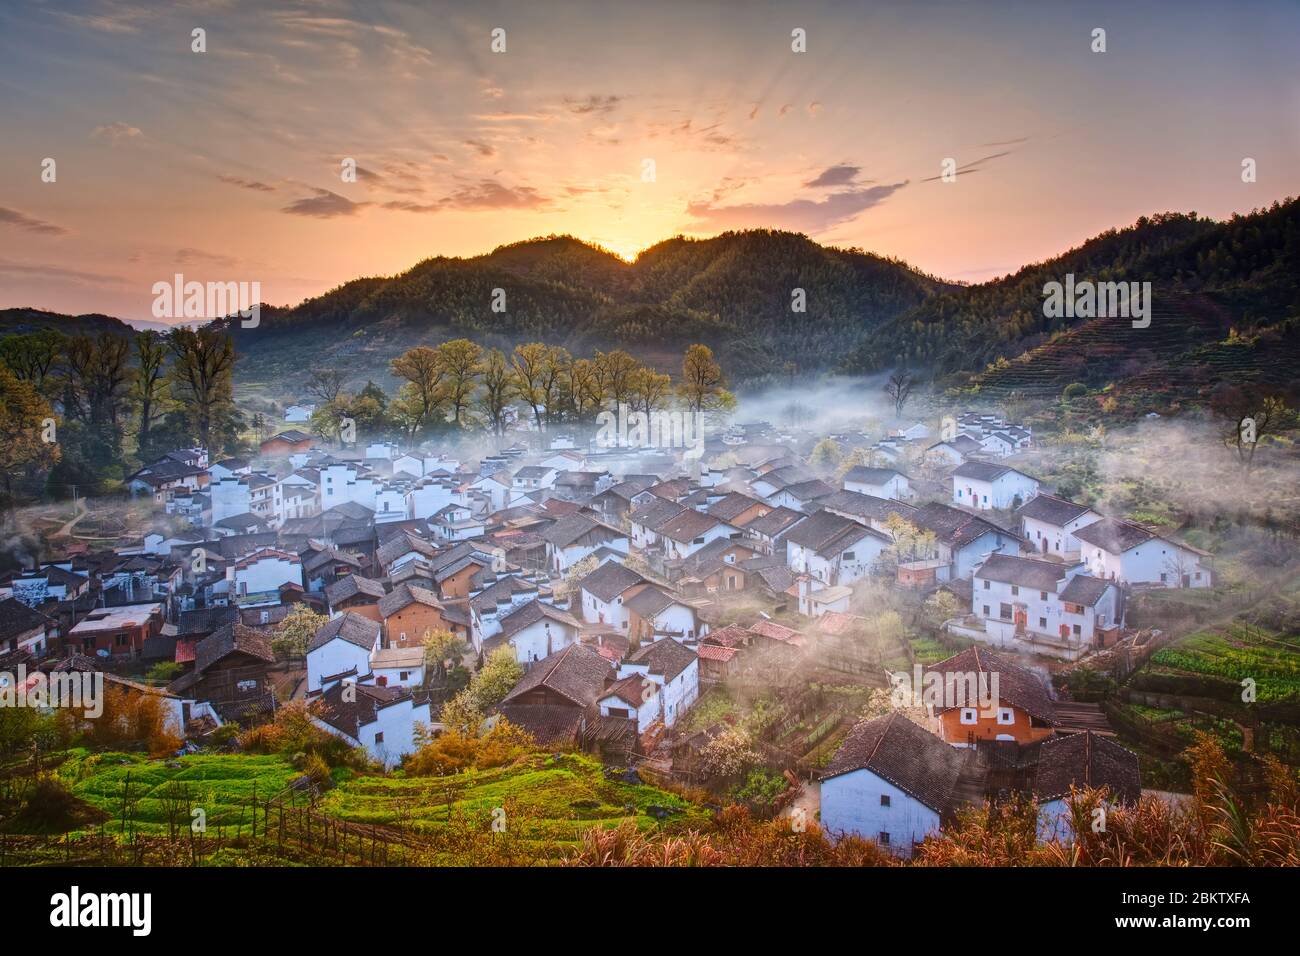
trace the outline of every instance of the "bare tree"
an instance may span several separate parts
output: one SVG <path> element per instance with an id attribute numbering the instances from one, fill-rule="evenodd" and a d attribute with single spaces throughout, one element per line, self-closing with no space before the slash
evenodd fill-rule
<path id="1" fill-rule="evenodd" d="M 341 370 L 323 367 L 312 369 L 305 387 L 308 394 L 318 399 L 322 404 L 329 405 L 336 401 L 343 388 L 345 377 Z"/>
<path id="2" fill-rule="evenodd" d="M 903 409 L 910 397 L 916 384 L 916 379 L 906 368 L 900 368 L 891 374 L 885 387 L 886 392 L 894 404 L 896 417 L 901 417 Z"/>

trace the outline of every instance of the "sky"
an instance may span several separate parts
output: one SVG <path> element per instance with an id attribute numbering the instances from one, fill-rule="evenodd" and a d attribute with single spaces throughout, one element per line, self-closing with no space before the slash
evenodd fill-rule
<path id="1" fill-rule="evenodd" d="M 361 275 L 394 275 L 433 255 L 481 255 L 502 244 L 559 232 L 595 242 L 628 259 L 663 238 L 756 227 L 793 230 L 821 242 L 893 256 L 943 278 L 974 283 L 1005 274 L 1148 214 L 1178 209 L 1221 218 L 1300 193 L 1300 2 L 1064 4 L 1055 2 L 883 3 L 475 2 L 188 0 L 164 4 L 50 1 L 0 4 L 0 304 L 150 319 L 156 281 L 259 282 L 263 301 L 290 306 Z M 1256 181 L 1241 181 L 1245 158 L 1255 159 Z M 504 52 L 493 50 L 493 30 L 504 30 Z M 1105 30 L 1105 52 L 1094 52 L 1096 29 Z M 950 158 L 958 174 L 939 175 Z"/>

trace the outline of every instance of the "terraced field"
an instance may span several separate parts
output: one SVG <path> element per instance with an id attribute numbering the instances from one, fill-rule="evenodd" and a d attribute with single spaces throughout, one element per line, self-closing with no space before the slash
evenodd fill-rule
<path id="1" fill-rule="evenodd" d="M 1273 703 L 1285 700 L 1300 700 L 1300 635 L 1280 635 L 1264 632 L 1259 628 L 1235 625 L 1225 628 L 1213 628 L 1190 635 L 1170 647 L 1158 651 L 1150 660 L 1154 668 L 1223 678 L 1236 683 L 1248 678 L 1256 681 L 1257 699 L 1260 703 Z"/>

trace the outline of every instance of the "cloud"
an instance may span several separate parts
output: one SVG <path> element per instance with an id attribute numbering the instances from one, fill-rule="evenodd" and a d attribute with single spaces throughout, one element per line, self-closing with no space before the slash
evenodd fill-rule
<path id="1" fill-rule="evenodd" d="M 955 175 L 961 175 L 981 171 L 981 164 L 988 162 L 995 159 L 1009 155 L 1014 151 L 1008 150 L 986 156 L 957 167 L 955 171 Z M 942 174 L 934 176 L 927 177 L 922 180 L 924 182 L 929 182 L 938 180 L 942 178 Z"/>
<path id="2" fill-rule="evenodd" d="M 904 182 L 836 192 L 820 200 L 799 199 L 777 204 L 740 204 L 729 206 L 717 206 L 710 202 L 697 202 L 688 204 L 686 212 L 694 219 L 699 227 L 714 230 L 756 227 L 784 229 L 811 234 L 819 234 L 840 223 L 850 220 L 862 212 L 883 202 L 909 182 Z"/>
<path id="3" fill-rule="evenodd" d="M 39 263 L 24 263 L 0 259 L 0 275 L 8 276 L 17 279 L 40 279 L 44 281 L 79 283 L 99 285 L 120 285 L 127 281 L 122 277 L 69 269 L 61 266 Z"/>
<path id="4" fill-rule="evenodd" d="M 16 210 L 0 207 L 0 224 L 11 225 L 29 232 L 45 235 L 69 235 L 69 230 L 51 223 L 28 216 Z"/>
<path id="5" fill-rule="evenodd" d="M 238 264 L 238 259 L 230 256 L 208 252 L 192 247 L 184 247 L 177 250 L 174 257 L 175 262 L 182 265 L 209 264 L 232 268 Z"/>
<path id="6" fill-rule="evenodd" d="M 583 99 L 577 100 L 566 97 L 564 101 L 565 107 L 572 113 L 582 115 L 596 113 L 609 113 L 622 101 L 622 97 L 617 95 L 606 95 L 592 94 Z"/>
<path id="7" fill-rule="evenodd" d="M 255 191 L 264 192 L 275 192 L 275 187 L 259 181 L 249 180 L 234 176 L 222 174 L 218 177 L 222 182 L 242 188 Z"/>
<path id="8" fill-rule="evenodd" d="M 485 141 L 473 139 L 467 139 L 463 143 L 472 148 L 481 155 L 489 158 L 494 157 L 497 153 L 496 148 Z"/>
<path id="9" fill-rule="evenodd" d="M 806 188 L 824 188 L 849 185 L 855 181 L 857 176 L 861 171 L 861 167 L 845 164 L 829 166 L 813 179 L 803 184 Z"/>
<path id="10" fill-rule="evenodd" d="M 92 132 L 92 138 L 106 139 L 112 144 L 143 137 L 143 133 L 140 129 L 123 122 L 119 121 L 96 127 Z"/>
<path id="11" fill-rule="evenodd" d="M 368 203 L 357 203 L 326 189 L 315 188 L 312 196 L 299 199 L 282 208 L 282 212 L 291 214 L 317 218 L 331 218 L 354 215 Z"/>
<path id="12" fill-rule="evenodd" d="M 550 205 L 550 200 L 533 187 L 509 187 L 495 180 L 485 179 L 477 183 L 460 187 L 442 199 L 427 204 L 404 200 L 395 200 L 384 203 L 383 208 L 392 210 L 422 213 L 433 213 L 451 210 L 537 209 Z"/>

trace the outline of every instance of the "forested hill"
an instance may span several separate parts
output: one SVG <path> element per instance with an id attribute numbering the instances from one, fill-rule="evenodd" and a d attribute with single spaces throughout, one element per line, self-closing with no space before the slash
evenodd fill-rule
<path id="1" fill-rule="evenodd" d="M 979 373 L 989 366 L 1023 355 L 1026 361 L 1067 329 L 1081 330 L 1087 320 L 1044 316 L 1043 286 L 1072 272 L 1076 281 L 1152 281 L 1156 309 L 1176 318 L 1185 303 L 1215 312 L 1224 328 L 1212 323 L 1193 333 L 1202 337 L 1188 345 L 1207 345 L 1232 327 L 1244 335 L 1269 330 L 1280 335 L 1293 335 L 1295 323 L 1283 325 L 1288 316 L 1300 316 L 1300 200 L 1292 200 L 1222 222 L 1201 218 L 1193 214 L 1166 214 L 1143 218 L 1128 228 L 1107 231 L 1058 257 L 1023 268 L 1011 276 L 933 296 L 914 309 L 887 322 L 864 339 L 842 366 L 845 371 L 870 372 L 903 364 L 933 370 L 940 377 L 962 372 Z"/>
<path id="2" fill-rule="evenodd" d="M 341 362 L 361 376 L 382 378 L 389 360 L 414 344 L 464 336 L 488 345 L 512 346 L 516 341 L 545 340 L 578 351 L 622 346 L 649 358 L 679 356 L 684 344 L 699 341 L 717 348 L 732 377 L 749 380 L 795 367 L 805 370 L 828 369 L 872 330 L 950 286 L 896 261 L 861 252 L 823 247 L 798 234 L 748 230 L 700 240 L 673 238 L 648 249 L 632 265 L 601 249 L 567 236 L 553 236 L 504 246 L 478 258 L 431 258 L 392 278 L 359 278 L 291 309 L 264 309 L 258 329 L 244 329 L 229 321 L 240 356 L 240 378 L 269 383 L 297 374 L 313 364 Z M 505 290 L 504 312 L 491 310 L 495 289 Z M 792 292 L 803 288 L 806 311 L 794 311 Z"/>

